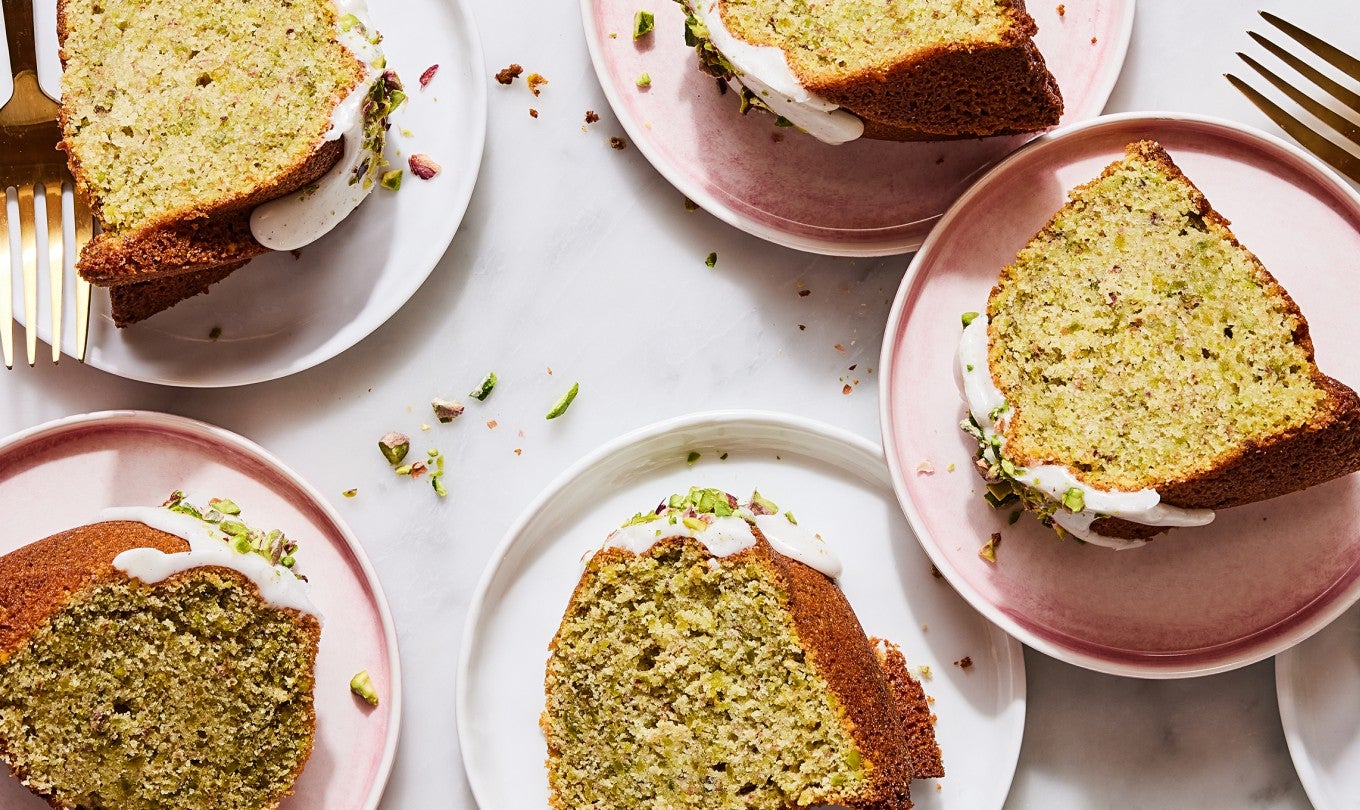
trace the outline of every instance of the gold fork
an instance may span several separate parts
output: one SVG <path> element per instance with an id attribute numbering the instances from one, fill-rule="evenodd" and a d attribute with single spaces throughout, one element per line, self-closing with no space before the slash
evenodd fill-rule
<path id="1" fill-rule="evenodd" d="M 1307 149 L 1354 181 L 1360 182 L 1360 158 L 1328 136 L 1313 129 L 1235 76 L 1227 73 L 1226 78 L 1256 106 Z M 1353 144 L 1360 147 L 1360 127 L 1341 114 L 1290 84 L 1247 54 L 1238 52 L 1239 57 L 1302 108 Z M 1273 55 L 1351 111 L 1360 113 L 1360 94 L 1351 91 L 1276 43 L 1252 30 L 1248 35 Z M 1360 61 L 1304 30 L 1266 11 L 1260 11 L 1264 19 L 1328 64 L 1353 79 L 1360 80 Z"/>
<path id="2" fill-rule="evenodd" d="M 63 291 L 65 275 L 64 237 L 62 222 L 62 186 L 73 187 L 75 253 L 92 237 L 93 218 L 88 204 L 74 184 L 62 152 L 57 148 L 62 136 L 57 122 L 59 107 L 38 85 L 32 0 L 2 0 L 9 57 L 14 77 L 13 97 L 0 110 L 0 203 L 0 251 L 0 346 L 6 368 L 14 367 L 12 266 L 6 193 L 11 186 L 17 191 L 27 357 L 29 366 L 37 364 L 38 260 L 35 197 L 40 186 L 45 196 L 51 315 L 52 362 L 60 361 L 63 329 Z M 76 360 L 84 361 L 88 336 L 90 284 L 76 277 Z"/>

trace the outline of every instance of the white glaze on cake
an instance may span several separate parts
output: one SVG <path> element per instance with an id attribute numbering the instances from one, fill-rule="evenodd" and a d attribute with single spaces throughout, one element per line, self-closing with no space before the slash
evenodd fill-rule
<path id="1" fill-rule="evenodd" d="M 214 535 L 208 524 L 191 516 L 153 507 L 117 507 L 102 510 L 100 521 L 128 521 L 142 523 L 151 528 L 180 537 L 190 543 L 190 551 L 167 554 L 154 548 L 137 548 L 122 552 L 113 561 L 114 567 L 126 574 L 147 584 L 155 584 L 177 574 L 199 567 L 222 567 L 237 571 L 255 584 L 264 600 L 274 607 L 297 610 L 314 616 L 320 621 L 322 617 L 310 600 L 308 584 L 286 567 L 273 565 L 260 554 L 237 552 L 228 542 Z"/>
<path id="2" fill-rule="evenodd" d="M 798 526 L 782 515 L 756 515 L 743 507 L 733 516 L 695 515 L 688 524 L 681 512 L 661 514 L 657 519 L 625 526 L 613 532 L 605 542 L 604 548 L 619 548 L 639 555 L 644 554 L 662 539 L 681 537 L 696 539 L 716 558 L 731 556 L 756 545 L 756 537 L 751 527 L 753 522 L 775 551 L 810 567 L 831 578 L 839 577 L 843 566 L 818 535 Z"/>
<path id="3" fill-rule="evenodd" d="M 1084 509 L 1075 513 L 1060 506 L 1053 516 L 1053 521 L 1066 531 L 1089 543 L 1115 549 L 1127 549 L 1144 545 L 1146 541 L 1106 537 L 1094 531 L 1091 525 L 1101 517 L 1112 517 L 1144 525 L 1160 527 L 1188 527 L 1208 525 L 1214 518 L 1214 511 L 1205 509 L 1186 509 L 1161 503 L 1160 495 L 1154 488 L 1134 492 L 1098 489 L 1082 482 L 1066 467 L 1059 465 L 1037 465 L 1024 468 L 1017 480 L 1061 504 L 1066 492 L 1077 488 L 1083 495 Z M 963 391 L 969 411 L 987 439 L 1000 436 L 1004 449 L 1004 438 L 999 431 L 1009 415 L 1009 406 L 990 373 L 988 348 L 988 317 L 980 314 L 963 331 L 958 354 L 958 368 L 961 374 Z M 999 463 L 996 449 L 988 447 L 983 456 L 991 463 Z"/>
<path id="4" fill-rule="evenodd" d="M 687 0 L 687 6 L 707 29 L 709 41 L 736 70 L 736 81 L 745 86 L 773 111 L 818 140 L 835 145 L 855 140 L 863 136 L 864 124 L 859 118 L 804 87 L 790 67 L 782 49 L 772 46 L 755 45 L 738 38 L 725 27 L 719 7 L 720 0 Z"/>
<path id="5" fill-rule="evenodd" d="M 337 40 L 365 65 L 365 75 L 356 87 L 336 106 L 331 115 L 331 126 L 324 136 L 325 142 L 344 138 L 343 154 L 337 163 L 311 187 L 261 205 L 252 212 L 250 223 L 253 237 L 268 249 L 283 251 L 297 249 L 312 243 L 329 232 L 356 208 L 373 189 L 373 184 L 366 181 L 365 165 L 382 158 L 364 146 L 364 102 L 374 84 L 382 80 L 383 51 L 372 39 L 376 37 L 365 0 L 334 0 L 337 16 Z M 359 24 L 346 26 L 346 15 L 359 19 Z M 359 183 L 350 181 L 359 176 Z"/>

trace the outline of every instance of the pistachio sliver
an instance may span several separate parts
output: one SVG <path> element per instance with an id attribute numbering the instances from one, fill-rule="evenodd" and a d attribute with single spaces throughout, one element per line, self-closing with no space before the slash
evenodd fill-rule
<path id="1" fill-rule="evenodd" d="M 380 701 L 378 694 L 368 671 L 364 669 L 355 674 L 350 680 L 349 687 L 351 692 L 373 706 L 378 706 Z"/>
<path id="2" fill-rule="evenodd" d="M 469 393 L 469 396 L 480 401 L 485 401 L 492 391 L 498 382 L 498 376 L 493 372 L 489 372 L 484 378 L 480 384 Z"/>
<path id="3" fill-rule="evenodd" d="M 401 432 L 389 432 L 379 440 L 378 445 L 389 464 L 397 465 L 405 458 L 410 448 L 410 438 Z"/>
<path id="4" fill-rule="evenodd" d="M 579 382 L 575 382 L 571 387 L 563 396 L 558 399 L 546 416 L 546 419 L 551 420 L 560 417 L 567 411 L 579 392 Z"/>

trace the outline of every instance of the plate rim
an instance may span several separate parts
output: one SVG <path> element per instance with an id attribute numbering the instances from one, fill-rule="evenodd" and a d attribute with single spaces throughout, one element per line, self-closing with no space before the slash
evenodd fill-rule
<path id="1" fill-rule="evenodd" d="M 468 165 L 460 167 L 460 183 L 444 198 L 453 224 L 438 254 L 424 273 L 409 274 L 409 288 L 391 297 L 388 305 L 376 310 L 368 327 L 345 341 L 324 343 L 319 349 L 263 371 L 255 369 L 231 378 L 199 378 L 184 379 L 157 373 L 155 369 L 106 361 L 92 344 L 82 364 L 123 379 L 187 389 L 214 389 L 246 386 L 293 376 L 331 361 L 358 345 L 387 323 L 414 298 L 448 254 L 450 246 L 461 228 L 475 190 L 484 158 L 489 114 L 487 84 L 479 78 L 485 67 L 484 46 L 470 0 L 425 0 L 447 5 L 454 13 L 454 23 L 465 32 L 467 51 L 459 61 L 473 70 L 469 82 L 471 105 L 464 111 L 471 125 L 472 141 L 466 153 Z M 40 317 L 38 321 L 38 339 L 51 347 L 51 326 Z M 92 302 L 91 318 L 97 318 L 104 312 L 103 305 Z M 63 333 L 63 347 L 75 347 Z M 23 324 L 22 313 L 16 310 L 16 323 Z M 67 348 L 63 348 L 62 356 L 74 358 Z M 97 295 L 93 301 L 105 301 L 107 296 Z"/>
<path id="2" fill-rule="evenodd" d="M 1299 671 L 1303 668 L 1300 651 L 1304 646 L 1305 641 L 1278 654 L 1274 659 L 1277 706 L 1289 755 L 1306 796 L 1316 810 L 1342 810 L 1329 801 L 1331 793 L 1325 789 L 1319 770 L 1311 759 L 1306 756 L 1307 745 L 1303 739 L 1296 689 L 1293 685 Z M 1339 616 L 1330 626 L 1345 619 Z M 1356 624 L 1360 627 L 1360 615 Z"/>
<path id="3" fill-rule="evenodd" d="M 1239 669 L 1285 652 L 1324 629 L 1360 600 L 1360 580 L 1323 610 L 1271 640 L 1203 663 L 1179 664 L 1170 656 L 1154 656 L 1137 663 L 1111 661 L 1049 640 L 1023 627 L 998 605 L 990 602 L 964 580 L 935 545 L 924 540 L 929 534 L 905 487 L 907 473 L 900 462 L 895 433 L 891 427 L 891 389 L 898 349 L 895 337 L 904 325 L 907 299 L 915 293 L 925 263 L 947 229 L 988 182 L 1028 156 L 1030 152 L 1049 148 L 1089 130 L 1121 126 L 1140 121 L 1174 125 L 1199 125 L 1230 132 L 1283 152 L 1315 173 L 1319 182 L 1343 194 L 1360 213 L 1360 193 L 1342 180 L 1334 170 L 1297 145 L 1260 129 L 1221 117 L 1176 111 L 1129 111 L 1073 123 L 1044 134 L 1017 150 L 979 177 L 950 207 L 912 260 L 900 284 L 891 307 L 879 360 L 884 377 L 879 384 L 879 419 L 887 461 L 898 502 L 928 556 L 962 597 L 975 609 L 1018 641 L 1060 661 L 1101 673 L 1157 680 L 1207 676 Z"/>
<path id="4" fill-rule="evenodd" d="M 71 415 L 45 422 L 0 438 L 0 455 L 46 436 L 57 436 L 78 427 L 162 426 L 228 445 L 276 470 L 300 489 L 337 529 L 373 592 L 388 652 L 390 718 L 382 756 L 371 788 L 363 803 L 364 810 L 376 810 L 386 789 L 395 761 L 403 714 L 403 687 L 398 635 L 385 592 L 366 552 L 349 526 L 329 502 L 308 482 L 278 458 L 255 442 L 229 430 L 197 419 L 161 412 L 138 409 L 112 409 Z"/>
<path id="5" fill-rule="evenodd" d="M 473 651 L 483 642 L 481 628 L 487 608 L 487 592 L 494 586 L 506 559 L 529 524 L 576 479 L 614 455 L 673 432 L 747 424 L 813 434 L 883 461 L 883 448 L 860 435 L 834 425 L 798 415 L 764 409 L 721 409 L 680 415 L 639 427 L 606 441 L 584 454 L 550 481 L 517 516 L 500 541 L 480 574 L 464 624 L 456 672 L 455 720 L 461 762 L 474 798 L 480 806 L 490 807 L 492 797 L 481 776 L 468 766 L 467 752 L 475 736 L 469 725 L 472 712 L 470 691 Z M 1001 646 L 1010 665 L 998 683 L 1010 682 L 1011 696 L 1006 712 L 1018 712 L 1018 732 L 1004 751 L 1005 778 L 996 781 L 1006 787 L 999 795 L 998 810 L 1009 795 L 1019 763 L 1027 714 L 1027 685 L 1023 646 L 984 615 L 979 615 L 992 641 Z M 879 481 L 880 487 L 891 488 L 890 476 Z"/>
<path id="6" fill-rule="evenodd" d="M 948 210 L 914 223 L 918 227 L 896 239 L 844 243 L 788 233 L 746 218 L 706 191 L 701 184 L 691 182 L 679 168 L 664 160 L 653 149 L 644 129 L 629 117 L 620 114 L 623 90 L 608 80 L 609 73 L 604 60 L 600 32 L 595 25 L 593 11 L 599 0 L 580 0 L 581 21 L 591 62 L 597 81 L 620 124 L 651 167 L 684 196 L 721 221 L 741 231 L 776 245 L 818 255 L 865 258 L 903 255 L 918 250 L 941 222 Z M 1079 123 L 1099 118 L 1123 72 L 1132 38 L 1137 0 L 1115 0 L 1124 4 L 1124 15 L 1118 22 L 1116 47 L 1117 59 L 1111 59 L 1111 67 L 1089 98 L 1089 109 Z M 990 170 L 986 165 L 974 172 L 969 188 Z"/>

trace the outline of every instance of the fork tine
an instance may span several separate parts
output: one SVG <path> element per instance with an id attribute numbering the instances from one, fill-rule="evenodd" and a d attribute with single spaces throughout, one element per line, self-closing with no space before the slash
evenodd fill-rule
<path id="1" fill-rule="evenodd" d="M 91 284 L 76 273 L 76 352 L 75 357 L 81 364 L 85 361 L 88 339 L 90 312 Z M 84 245 L 91 241 L 93 234 L 93 215 L 87 198 L 77 183 L 73 188 L 74 250 L 73 256 L 78 258 Z"/>
<path id="2" fill-rule="evenodd" d="M 38 304 L 37 259 L 34 190 L 32 185 L 26 185 L 18 188 L 21 254 L 24 294 L 25 332 L 27 359 L 29 367 L 36 366 L 37 312 Z"/>
<path id="3" fill-rule="evenodd" d="M 54 365 L 60 361 L 63 332 L 64 282 L 65 272 L 64 249 L 64 237 L 62 223 L 62 188 L 59 182 L 49 180 L 45 185 L 45 190 L 49 268 L 49 294 L 51 317 L 51 354 Z"/>
<path id="4" fill-rule="evenodd" d="M 1360 159 L 1322 135 L 1314 131 L 1237 77 L 1231 74 L 1224 74 L 1226 78 L 1256 106 L 1273 121 L 1310 151 L 1351 179 L 1360 182 Z"/>
<path id="5" fill-rule="evenodd" d="M 1296 56 L 1265 37 L 1253 31 L 1247 33 L 1259 44 L 1329 94 L 1356 112 L 1360 112 L 1360 95 L 1342 86 Z"/>
<path id="6" fill-rule="evenodd" d="M 1327 124 L 1353 142 L 1360 146 L 1360 127 L 1345 117 L 1312 98 L 1278 76 L 1249 55 L 1239 52 L 1238 56 L 1276 87 L 1314 116 Z"/>
<path id="7" fill-rule="evenodd" d="M 1267 11 L 1259 11 L 1263 18 L 1333 66 L 1354 79 L 1360 80 L 1360 60 L 1345 53 L 1315 36 Z"/>
<path id="8" fill-rule="evenodd" d="M 14 349 L 13 343 L 12 258 L 10 244 L 7 189 L 0 188 L 0 349 L 3 353 L 3 359 L 7 369 L 12 369 Z"/>

